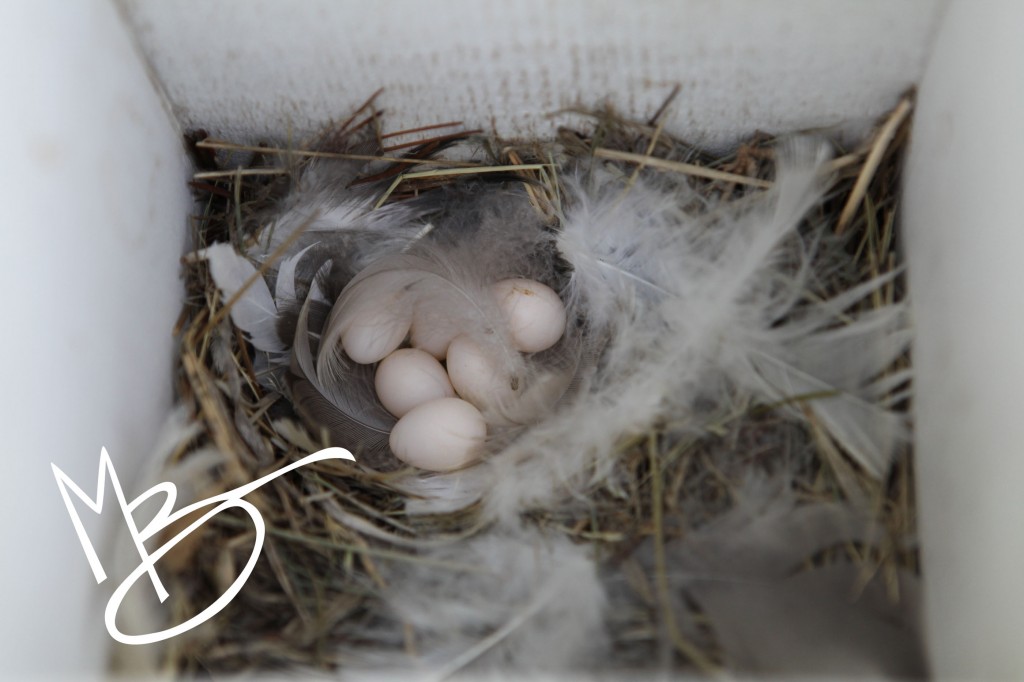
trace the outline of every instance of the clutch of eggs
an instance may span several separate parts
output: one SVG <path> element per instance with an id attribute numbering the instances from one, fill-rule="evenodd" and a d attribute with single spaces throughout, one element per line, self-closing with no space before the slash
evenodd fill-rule
<path id="1" fill-rule="evenodd" d="M 425 323 L 410 306 L 396 298 L 394 307 L 367 306 L 355 316 L 342 336 L 342 347 L 352 360 L 361 364 L 379 363 L 375 376 L 375 387 L 379 400 L 388 411 L 399 418 L 390 435 L 389 445 L 400 460 L 426 470 L 449 471 L 469 464 L 481 455 L 487 434 L 487 419 L 483 416 L 489 404 L 510 404 L 519 397 L 515 379 L 511 381 L 494 349 L 481 344 L 457 328 L 438 328 Z M 522 278 L 500 280 L 489 289 L 507 324 L 508 338 L 516 353 L 535 353 L 553 347 L 566 331 L 566 310 L 557 293 L 542 283 Z M 412 348 L 400 348 L 408 337 Z"/>

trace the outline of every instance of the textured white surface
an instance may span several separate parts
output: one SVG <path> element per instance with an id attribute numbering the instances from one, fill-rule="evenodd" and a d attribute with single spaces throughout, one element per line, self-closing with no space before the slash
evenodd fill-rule
<path id="1" fill-rule="evenodd" d="M 171 399 L 172 326 L 181 304 L 178 261 L 184 245 L 188 194 L 185 185 L 187 166 L 179 136 L 151 85 L 115 9 L 107 0 L 49 1 L 0 4 L 0 90 L 6 94 L 0 125 L 6 135 L 0 181 L 4 217 L 0 223 L 5 259 L 0 273 L 5 319 L 0 337 L 4 387 L 0 403 L 5 471 L 0 478 L 0 605 L 1 678 L 12 679 L 95 676 L 101 670 L 111 642 L 103 627 L 103 606 L 112 585 L 96 585 L 49 468 L 53 461 L 94 496 L 100 448 L 107 445 L 129 496 L 141 457 L 148 452 Z M 111 497 L 100 522 L 83 506 L 82 519 L 89 530 L 111 525 L 119 519 Z M 105 533 L 97 533 L 93 540 L 102 552 Z"/>
<path id="2" fill-rule="evenodd" d="M 922 85 L 906 182 L 905 219 L 911 286 L 918 329 L 915 362 L 918 377 L 916 391 L 917 465 L 931 660 L 938 676 L 955 679 L 1024 679 L 1024 477 L 1024 420 L 1021 415 L 1024 380 L 1024 219 L 1019 198 L 1024 181 L 1024 140 L 1019 129 L 1024 117 L 1024 50 L 1020 38 L 1024 20 L 1024 4 L 1014 1 L 980 3 L 961 1 L 952 4 Z"/>
<path id="3" fill-rule="evenodd" d="M 677 82 L 683 88 L 668 128 L 699 144 L 724 145 L 755 130 L 784 131 L 874 117 L 893 105 L 898 94 L 919 79 L 941 4 L 928 0 L 788 0 L 769 2 L 742 0 L 651 0 L 636 3 L 619 0 L 521 0 L 420 2 L 415 0 L 308 0 L 302 3 L 267 0 L 121 0 L 147 57 L 159 75 L 182 123 L 236 139 L 308 133 L 325 120 L 342 118 L 382 85 L 389 131 L 459 119 L 510 136 L 550 133 L 558 122 L 546 114 L 579 103 L 592 106 L 608 97 L 631 117 L 650 117 Z"/>

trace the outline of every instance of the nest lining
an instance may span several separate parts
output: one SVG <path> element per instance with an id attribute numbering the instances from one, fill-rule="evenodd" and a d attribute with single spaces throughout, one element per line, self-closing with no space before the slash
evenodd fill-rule
<path id="1" fill-rule="evenodd" d="M 802 571 L 840 565 L 857 569 L 851 595 L 878 588 L 891 608 L 911 621 L 916 604 L 905 592 L 920 572 L 916 547 L 912 460 L 909 448 L 901 450 L 882 481 L 858 467 L 807 409 L 802 424 L 780 409 L 822 397 L 796 394 L 783 404 L 756 403 L 739 394 L 731 404 L 713 406 L 696 425 L 685 413 L 620 438 L 612 475 L 568 493 L 558 506 L 523 511 L 523 524 L 587 548 L 611 592 L 605 623 L 609 655 L 602 668 L 693 672 L 750 671 L 749 665 L 731 659 L 698 602 L 674 581 L 671 543 L 709 528 L 734 507 L 751 472 L 787 472 L 787 495 L 803 505 L 838 503 L 856 509 L 875 531 L 857 539 L 843 539 L 803 557 Z M 479 503 L 453 512 L 409 514 L 409 495 L 398 483 L 409 470 L 384 471 L 332 460 L 298 470 L 247 496 L 268 523 L 264 554 L 242 592 L 227 609 L 203 626 L 167 642 L 162 665 L 180 676 L 308 668 L 344 671 L 367 666 L 390 645 L 395 659 L 413 660 L 435 643 L 396 616 L 382 597 L 408 566 L 467 576 L 481 569 L 418 550 L 427 542 L 469 542 L 483 532 Z M 349 186 L 374 192 L 377 206 L 416 199 L 459 186 L 478 193 L 513 187 L 525 194 L 540 220 L 557 229 L 566 180 L 557 173 L 569 160 L 612 167 L 630 182 L 667 173 L 710 202 L 741 202 L 774 181 L 776 138 L 758 132 L 729 155 L 714 158 L 664 131 L 661 110 L 647 122 L 625 121 L 608 110 L 583 112 L 591 122 L 583 129 L 562 129 L 556 140 L 507 142 L 454 123 L 406 133 L 418 139 L 405 145 L 382 133 L 384 117 L 372 100 L 304 146 L 236 145 L 197 134 L 191 137 L 198 169 L 192 183 L 202 209 L 192 222 L 195 248 L 226 241 L 241 250 L 262 230 L 309 163 L 331 161 L 354 168 Z M 329 444 L 327 435 L 303 424 L 282 384 L 275 391 L 262 383 L 255 351 L 229 316 L 232 300 L 224 301 L 201 259 L 185 260 L 186 304 L 176 329 L 181 345 L 176 395 L 201 432 L 179 442 L 167 461 L 168 470 L 181 470 L 202 453 L 216 450 L 215 466 L 202 468 L 190 481 L 197 497 L 206 497 L 246 483 Z M 833 181 L 812 220 L 830 224 L 816 261 L 812 295 L 824 298 L 900 268 L 896 222 L 901 157 L 909 135 L 910 98 L 905 98 L 861 147 L 835 157 Z M 178 621 L 201 610 L 229 586 L 251 550 L 253 533 L 246 519 L 225 514 L 170 553 L 161 568 L 172 596 L 171 616 Z M 895 276 L 862 305 L 879 307 L 905 297 L 903 277 Z M 484 624 L 470 636 L 484 642 L 502 633 Z M 890 371 L 909 368 L 906 355 Z"/>

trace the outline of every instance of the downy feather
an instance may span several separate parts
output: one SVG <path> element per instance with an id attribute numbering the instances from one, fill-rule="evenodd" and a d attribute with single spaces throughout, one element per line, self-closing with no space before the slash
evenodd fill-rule
<path id="1" fill-rule="evenodd" d="M 413 668 L 427 679 L 445 679 L 461 671 L 478 675 L 487 672 L 566 672 L 591 667 L 602 655 L 607 643 L 603 626 L 605 595 L 587 546 L 578 545 L 559 535 L 546 536 L 535 530 L 523 528 L 487 534 L 456 544 L 420 553 L 420 561 L 402 566 L 396 563 L 384 577 L 390 586 L 387 597 L 394 621 L 366 629 L 359 649 L 345 651 L 357 667 L 397 669 Z M 402 643 L 394 639 L 402 630 L 397 624 L 406 624 L 417 634 L 418 656 L 406 658 L 397 653 Z"/>
<path id="2" fill-rule="evenodd" d="M 734 507 L 709 523 L 666 544 L 666 561 L 673 595 L 686 594 L 699 605 L 730 669 L 742 673 L 917 677 L 924 672 L 917 634 L 919 624 L 887 596 L 880 580 L 864 585 L 863 567 L 838 562 L 827 566 L 808 566 L 806 561 L 828 547 L 875 540 L 883 530 L 870 521 L 868 510 L 839 502 L 805 504 L 788 487 L 788 480 L 782 475 L 771 478 L 749 476 L 733 493 Z M 899 574 L 901 599 L 914 601 L 917 582 L 911 575 Z M 647 542 L 634 555 L 646 569 L 652 570 L 653 550 Z"/>
<path id="3" fill-rule="evenodd" d="M 832 301 L 802 304 L 807 254 L 797 235 L 797 227 L 824 190 L 827 147 L 806 139 L 795 139 L 781 151 L 774 188 L 760 195 L 694 213 L 683 210 L 689 191 L 661 181 L 640 180 L 627 191 L 626 182 L 597 168 L 593 179 L 572 184 L 556 245 L 573 270 L 563 295 L 573 314 L 586 321 L 587 335 L 603 338 L 603 353 L 595 371 L 580 373 L 577 397 L 558 406 L 557 414 L 524 432 L 501 453 L 484 464 L 488 474 L 475 477 L 488 516 L 512 521 L 523 510 L 548 504 L 559 495 L 603 480 L 610 472 L 620 438 L 643 431 L 660 419 L 690 415 L 698 401 L 728 402 L 736 388 L 754 392 L 754 397 L 771 404 L 822 390 L 831 396 L 810 404 L 819 421 L 869 474 L 882 475 L 905 430 L 904 422 L 876 400 L 875 378 L 907 347 L 904 304 L 894 304 L 856 318 L 842 330 L 836 326 L 843 312 L 887 280 L 878 279 Z M 881 348 L 836 360 L 828 356 L 837 344 L 850 351 L 878 342 Z M 699 420 L 691 420 L 691 428 L 700 429 Z"/>

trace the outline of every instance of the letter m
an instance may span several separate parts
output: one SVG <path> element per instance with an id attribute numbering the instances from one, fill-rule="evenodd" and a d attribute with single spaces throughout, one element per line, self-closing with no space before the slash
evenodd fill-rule
<path id="1" fill-rule="evenodd" d="M 83 549 L 98 583 L 103 582 L 107 577 L 69 493 L 69 489 L 75 496 L 95 513 L 100 514 L 103 508 L 105 485 L 105 478 L 108 474 L 115 493 L 121 501 L 123 494 L 112 463 L 106 448 L 101 448 L 95 500 L 90 497 L 55 464 L 51 464 L 59 489 Z"/>

